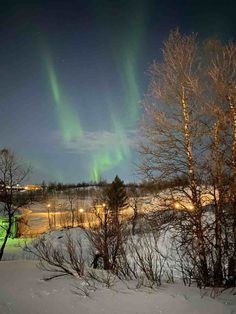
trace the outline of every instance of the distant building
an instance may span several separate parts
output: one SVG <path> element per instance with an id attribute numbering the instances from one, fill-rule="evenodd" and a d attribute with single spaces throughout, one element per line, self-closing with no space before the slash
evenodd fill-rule
<path id="1" fill-rule="evenodd" d="M 40 185 L 36 185 L 28 184 L 30 185 L 26 185 L 22 188 L 25 190 L 29 191 L 33 191 L 42 190 L 42 187 Z"/>

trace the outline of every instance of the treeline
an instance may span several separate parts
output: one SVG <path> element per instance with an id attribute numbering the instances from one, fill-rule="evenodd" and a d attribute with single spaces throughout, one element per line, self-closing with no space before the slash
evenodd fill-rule
<path id="1" fill-rule="evenodd" d="M 166 180 L 152 181 L 133 182 L 124 183 L 124 186 L 129 190 L 135 188 L 142 194 L 154 194 L 166 189 L 179 186 L 187 185 L 187 178 L 183 177 L 177 177 L 170 180 Z M 94 181 L 74 183 L 51 182 L 47 183 L 43 181 L 41 185 L 43 191 L 52 192 L 50 191 L 60 192 L 68 190 L 77 189 L 94 188 L 105 187 L 109 187 L 112 183 L 105 181 L 107 180 L 103 180 L 98 182 Z"/>

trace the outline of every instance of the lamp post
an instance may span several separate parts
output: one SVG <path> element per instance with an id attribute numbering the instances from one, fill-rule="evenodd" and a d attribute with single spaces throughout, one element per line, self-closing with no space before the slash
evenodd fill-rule
<path id="1" fill-rule="evenodd" d="M 79 224 L 83 224 L 84 222 L 84 209 L 83 208 L 79 208 L 79 222 L 78 220 Z"/>
<path id="2" fill-rule="evenodd" d="M 51 225 L 50 212 L 51 205 L 49 202 L 47 205 L 48 220 L 49 229 L 51 229 Z"/>

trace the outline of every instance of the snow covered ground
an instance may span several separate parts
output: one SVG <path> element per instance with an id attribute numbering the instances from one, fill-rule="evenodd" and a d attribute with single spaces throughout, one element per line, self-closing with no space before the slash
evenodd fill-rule
<path id="1" fill-rule="evenodd" d="M 0 262 L 0 314 L 27 314 L 35 313 L 42 314 L 46 313 L 55 314 L 70 314 L 74 313 L 85 314 L 119 314 L 199 314 L 232 314 L 236 313 L 236 296 L 230 291 L 224 292 L 215 298 L 209 297 L 213 290 L 200 290 L 195 287 L 186 287 L 181 283 L 169 284 L 165 284 L 155 289 L 151 289 L 144 287 L 136 289 L 137 283 L 134 281 L 122 282 L 117 279 L 111 288 L 106 288 L 104 284 L 93 281 L 89 282 L 93 284 L 89 287 L 86 281 L 82 279 L 65 276 L 47 281 L 43 280 L 51 274 L 38 268 L 36 260 L 32 260 L 33 256 L 29 254 L 23 253 L 22 248 L 25 240 L 20 240 L 21 244 L 14 240 L 10 239 L 4 255 L 4 261 Z M 85 230 L 80 228 L 69 229 L 65 229 L 50 231 L 44 236 L 55 246 L 60 246 L 63 250 L 66 237 L 68 231 L 74 240 L 80 239 L 82 244 L 84 256 L 88 263 L 90 257 L 91 245 L 87 238 Z M 162 248 L 166 248 L 166 238 L 164 244 L 160 243 Z"/>
<path id="2" fill-rule="evenodd" d="M 206 292 L 200 293 L 198 289 L 193 287 L 185 287 L 181 284 L 165 285 L 156 290 L 142 289 L 130 289 L 123 283 L 117 282 L 112 289 L 99 286 L 96 291 L 90 293 L 88 297 L 82 296 L 78 287 L 83 287 L 84 283 L 81 279 L 77 279 L 70 277 L 64 277 L 55 279 L 48 281 L 44 281 L 45 273 L 36 267 L 36 261 L 5 261 L 0 263 L 0 276 L 1 280 L 0 293 L 0 313 L 5 314 L 12 313 L 17 314 L 36 313 L 41 314 L 45 313 L 70 314 L 74 313 L 85 314 L 98 314 L 102 313 L 113 314 L 156 314 L 160 313 L 165 314 L 231 314 L 236 313 L 236 297 L 229 293 L 220 295 L 217 299 L 213 299 L 208 296 L 202 296 Z"/>

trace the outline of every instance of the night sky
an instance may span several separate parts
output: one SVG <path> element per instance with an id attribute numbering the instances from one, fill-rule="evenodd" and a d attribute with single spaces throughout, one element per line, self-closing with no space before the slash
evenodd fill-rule
<path id="1" fill-rule="evenodd" d="M 201 40 L 211 37 L 226 40 L 235 40 L 236 30 L 236 5 L 233 1 L 157 1 L 146 0 L 140 1 L 110 1 L 106 0 L 64 1 L 10 0 L 0 2 L 0 121 L 0 145 L 14 150 L 17 155 L 33 166 L 30 182 L 53 181 L 74 182 L 94 180 L 101 178 L 111 180 L 117 173 L 124 181 L 133 181 L 138 179 L 134 172 L 138 161 L 135 144 L 138 140 L 137 124 L 142 114 L 141 103 L 148 86 L 147 69 L 154 59 L 160 60 L 162 43 L 167 37 L 170 30 L 177 27 L 184 33 L 197 32 Z"/>

